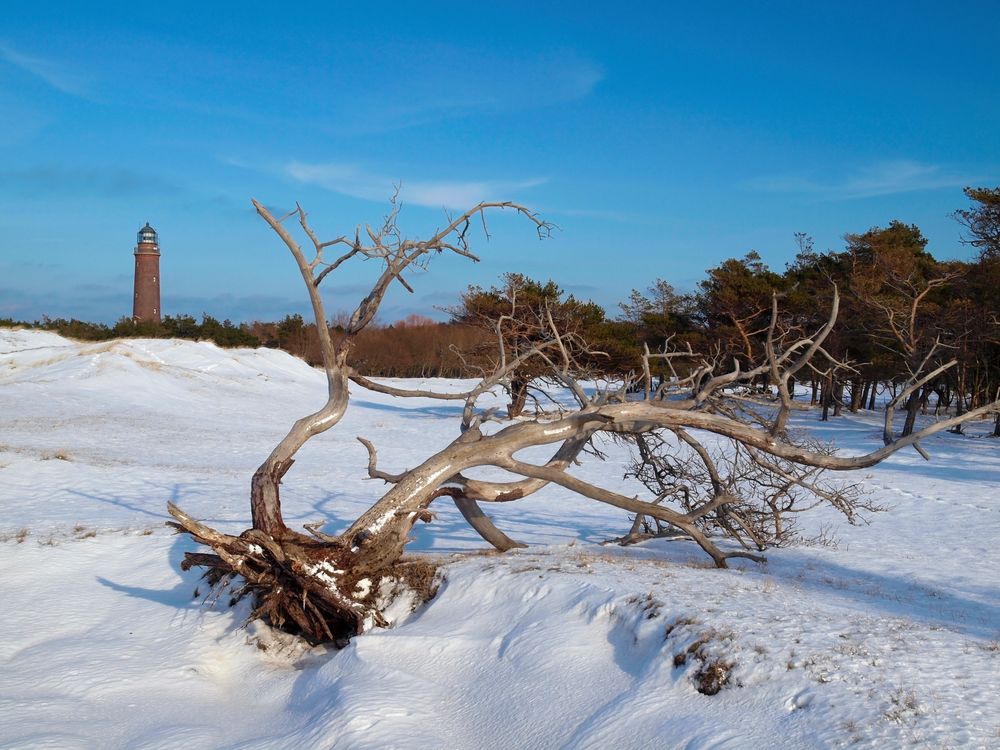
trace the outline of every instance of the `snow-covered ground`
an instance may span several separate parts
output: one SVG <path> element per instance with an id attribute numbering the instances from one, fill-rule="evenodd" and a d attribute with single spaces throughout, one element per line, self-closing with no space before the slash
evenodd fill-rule
<path id="1" fill-rule="evenodd" d="M 837 545 L 801 545 L 770 552 L 768 565 L 745 564 L 720 572 L 689 542 L 657 542 L 624 549 L 599 543 L 628 529 L 625 514 L 553 487 L 525 501 L 487 509 L 507 533 L 534 546 L 510 555 L 470 554 L 485 547 L 446 503 L 431 526 L 419 526 L 412 547 L 447 560 L 438 597 L 393 628 L 357 637 L 343 652 L 310 649 L 259 626 L 241 629 L 241 612 L 208 603 L 197 572 L 181 573 L 178 562 L 194 545 L 164 528 L 167 500 L 223 530 L 237 532 L 248 526 L 248 477 L 295 418 L 323 403 L 322 375 L 280 351 L 222 350 L 206 343 L 141 340 L 80 345 L 43 331 L 0 331 L 0 748 L 480 748 L 1000 747 L 1000 444 L 973 426 L 968 437 L 942 434 L 926 442 L 934 461 L 903 452 L 859 478 L 889 510 L 854 528 L 826 510 L 801 519 L 816 532 L 825 527 Z M 325 519 L 330 533 L 347 526 L 381 491 L 381 483 L 363 479 L 366 453 L 354 436 L 363 435 L 378 445 L 381 467 L 393 471 L 411 466 L 455 435 L 458 406 L 446 402 L 398 401 L 360 390 L 344 422 L 305 447 L 283 486 L 287 521 L 295 525 Z M 849 416 L 821 425 L 805 413 L 798 421 L 854 453 L 879 446 L 879 428 L 871 416 Z M 623 488 L 620 463 L 588 461 L 581 475 Z M 713 670 L 729 679 L 717 695 L 703 695 L 694 686 Z"/>

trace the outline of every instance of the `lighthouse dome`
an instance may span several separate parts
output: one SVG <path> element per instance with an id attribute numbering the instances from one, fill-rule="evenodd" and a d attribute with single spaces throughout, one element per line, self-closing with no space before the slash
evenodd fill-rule
<path id="1" fill-rule="evenodd" d="M 147 221 L 146 224 L 138 231 L 137 238 L 140 244 L 144 243 L 153 244 L 157 243 L 157 232 L 152 228 Z"/>

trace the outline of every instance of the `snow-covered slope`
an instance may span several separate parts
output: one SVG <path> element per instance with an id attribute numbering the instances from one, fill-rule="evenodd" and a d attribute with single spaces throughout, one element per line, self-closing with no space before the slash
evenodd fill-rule
<path id="1" fill-rule="evenodd" d="M 248 478 L 294 419 L 322 404 L 326 388 L 322 375 L 281 351 L 222 350 L 206 343 L 142 340 L 79 344 L 45 332 L 0 330 L 0 590 L 6 606 L 0 627 L 0 747 L 644 748 L 649 747 L 1000 747 L 1000 497 L 1000 442 L 943 434 L 927 442 L 934 461 L 898 454 L 863 480 L 888 512 L 871 516 L 869 526 L 848 527 L 834 514 L 820 510 L 807 524 L 828 527 L 837 546 L 800 546 L 771 552 L 769 565 L 714 571 L 690 544 L 660 542 L 627 549 L 598 545 L 628 528 L 624 514 L 554 489 L 490 510 L 504 531 L 537 547 L 506 556 L 467 554 L 484 547 L 452 508 L 442 504 L 435 524 L 419 527 L 413 546 L 448 561 L 438 597 L 393 629 L 365 634 L 340 653 L 310 650 L 258 626 L 241 631 L 239 612 L 207 605 L 196 573 L 181 573 L 177 563 L 192 544 L 162 528 L 168 499 L 227 531 L 246 528 Z M 381 483 L 363 480 L 366 455 L 354 436 L 372 438 L 388 471 L 411 466 L 455 435 L 457 406 L 437 401 L 402 403 L 361 390 L 343 423 L 306 446 L 283 486 L 287 518 L 292 525 L 328 518 L 327 531 L 341 529 L 381 493 Z M 878 444 L 878 427 L 869 417 L 848 417 L 820 426 L 806 413 L 802 424 L 856 452 Z M 625 487 L 614 462 L 581 466 L 582 475 Z M 696 690 L 722 676 L 729 682 L 714 696 Z"/>

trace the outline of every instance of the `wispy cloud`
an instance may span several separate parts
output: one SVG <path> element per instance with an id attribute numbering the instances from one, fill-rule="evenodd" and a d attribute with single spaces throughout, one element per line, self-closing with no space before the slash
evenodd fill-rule
<path id="1" fill-rule="evenodd" d="M 39 78 L 52 87 L 64 93 L 79 97 L 86 96 L 89 92 L 91 84 L 89 77 L 77 70 L 57 61 L 26 54 L 16 50 L 5 42 L 0 42 L 0 58 L 13 65 Z"/>
<path id="2" fill-rule="evenodd" d="M 400 194 L 404 202 L 427 207 L 462 209 L 486 200 L 510 199 L 512 193 L 546 183 L 546 178 L 534 178 L 517 181 L 487 180 L 471 181 L 428 180 L 402 181 L 366 171 L 354 165 L 335 163 L 309 163 L 294 161 L 284 166 L 283 171 L 285 175 L 301 183 L 316 185 L 342 194 L 373 201 L 384 202 L 392 195 L 397 184 L 401 186 Z"/>
<path id="3" fill-rule="evenodd" d="M 788 174 L 759 177 L 748 182 L 746 187 L 762 192 L 807 194 L 831 200 L 849 200 L 905 193 L 960 187 L 982 180 L 981 175 L 955 171 L 944 166 L 905 159 L 879 162 L 827 180 L 819 179 L 812 176 Z"/>
<path id="4" fill-rule="evenodd" d="M 457 118 L 496 115 L 566 104 L 589 97 L 605 77 L 605 71 L 599 64 L 568 50 L 558 50 L 543 54 L 510 55 L 493 50 L 447 45 L 421 45 L 398 53 L 407 61 L 406 65 L 387 68 L 379 57 L 364 49 L 356 55 L 357 78 L 369 84 L 350 101 L 349 116 L 336 118 L 327 126 L 331 131 L 353 135 L 379 133 Z"/>

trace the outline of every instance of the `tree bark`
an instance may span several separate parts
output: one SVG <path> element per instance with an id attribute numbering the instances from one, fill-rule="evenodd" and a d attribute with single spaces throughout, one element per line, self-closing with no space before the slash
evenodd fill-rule
<path id="1" fill-rule="evenodd" d="M 905 437 L 913 433 L 918 412 L 920 408 L 920 394 L 919 390 L 915 390 L 907 399 L 906 406 L 906 416 L 903 428 L 901 432 L 901 437 Z"/>
<path id="2" fill-rule="evenodd" d="M 833 386 L 834 416 L 838 417 L 842 415 L 844 385 L 841 380 L 838 379 L 834 381 Z"/>
<path id="3" fill-rule="evenodd" d="M 822 410 L 821 421 L 828 421 L 829 417 L 830 407 L 833 402 L 833 396 L 832 377 L 828 374 L 823 382 L 823 386 L 821 394 Z"/>
<path id="4" fill-rule="evenodd" d="M 519 377 L 513 377 L 511 380 L 510 391 L 511 401 L 508 408 L 508 417 L 512 419 L 520 417 L 524 410 L 526 404 L 528 393 L 528 383 L 527 379 Z"/>
<path id="5" fill-rule="evenodd" d="M 851 380 L 851 399 L 849 409 L 851 413 L 857 413 L 864 398 L 862 383 L 860 378 L 855 378 Z"/>

